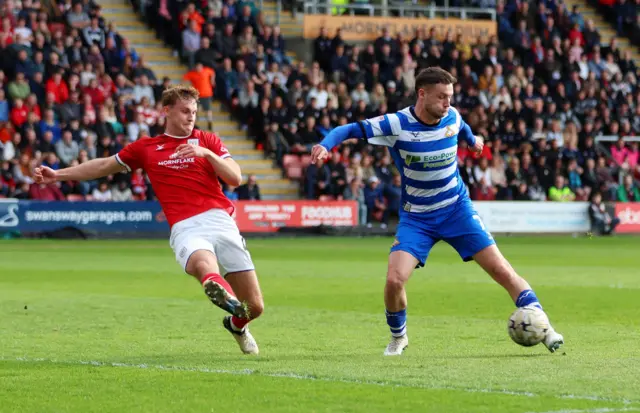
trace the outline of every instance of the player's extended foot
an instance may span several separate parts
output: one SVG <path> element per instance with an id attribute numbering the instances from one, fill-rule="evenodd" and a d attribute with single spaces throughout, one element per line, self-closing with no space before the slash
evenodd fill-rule
<path id="1" fill-rule="evenodd" d="M 203 283 L 204 290 L 211 302 L 225 311 L 240 318 L 249 318 L 249 313 L 247 305 L 242 303 L 226 291 L 223 286 L 210 279 Z"/>
<path id="2" fill-rule="evenodd" d="M 544 343 L 548 350 L 552 353 L 559 349 L 562 344 L 564 344 L 564 339 L 562 335 L 558 333 L 551 327 L 547 332 L 546 337 L 545 335 Z"/>
<path id="3" fill-rule="evenodd" d="M 226 316 L 223 320 L 223 325 L 232 335 L 239 345 L 243 353 L 256 355 L 259 354 L 259 349 L 257 344 L 253 336 L 249 331 L 248 327 L 245 327 L 241 333 L 233 329 L 231 325 L 231 316 Z"/>
<path id="4" fill-rule="evenodd" d="M 408 337 L 406 334 L 400 337 L 392 337 L 390 342 L 384 352 L 384 356 L 394 356 L 401 355 L 404 350 L 408 347 Z"/>

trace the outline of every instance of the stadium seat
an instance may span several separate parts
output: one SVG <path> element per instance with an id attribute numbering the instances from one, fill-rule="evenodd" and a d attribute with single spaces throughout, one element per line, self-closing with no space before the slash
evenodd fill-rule
<path id="1" fill-rule="evenodd" d="M 286 169 L 286 176 L 290 179 L 295 179 L 297 180 L 302 179 L 303 175 L 303 168 L 299 166 L 291 166 Z"/>
<path id="2" fill-rule="evenodd" d="M 305 168 L 309 166 L 311 162 L 311 155 L 303 155 L 301 158 L 302 163 L 302 167 Z"/>
<path id="3" fill-rule="evenodd" d="M 282 159 L 283 164 L 283 168 L 287 169 L 290 166 L 301 166 L 301 160 L 300 156 L 293 154 L 287 154 L 283 156 L 283 161 Z"/>

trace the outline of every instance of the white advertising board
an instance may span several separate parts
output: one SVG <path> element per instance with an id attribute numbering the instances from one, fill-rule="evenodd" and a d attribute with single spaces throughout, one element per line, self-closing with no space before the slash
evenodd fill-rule
<path id="1" fill-rule="evenodd" d="M 589 232 L 590 226 L 587 202 L 517 202 L 495 201 L 474 201 L 474 206 L 486 227 L 490 232 L 503 233 L 572 233 Z"/>

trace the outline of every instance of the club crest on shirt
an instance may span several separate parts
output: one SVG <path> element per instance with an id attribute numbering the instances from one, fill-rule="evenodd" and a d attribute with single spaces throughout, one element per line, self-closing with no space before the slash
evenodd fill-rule
<path id="1" fill-rule="evenodd" d="M 455 125 L 451 125 L 446 127 L 445 136 L 447 137 L 451 137 L 458 134 L 458 131 L 456 126 Z"/>
<path id="2" fill-rule="evenodd" d="M 195 138 L 196 139 L 188 139 L 187 144 L 192 145 L 199 146 L 199 139 Z"/>

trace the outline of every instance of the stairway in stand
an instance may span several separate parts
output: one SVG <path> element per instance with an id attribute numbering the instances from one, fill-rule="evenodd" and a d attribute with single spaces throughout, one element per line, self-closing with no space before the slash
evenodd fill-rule
<path id="1" fill-rule="evenodd" d="M 213 102 L 214 118 L 213 130 L 221 137 L 236 161 L 240 164 L 245 182 L 248 174 L 256 175 L 263 199 L 299 199 L 299 183 L 283 178 L 282 170 L 274 164 L 273 160 L 266 158 L 263 151 L 255 149 L 254 143 L 240 127 L 238 123 L 230 117 L 229 112 L 224 109 L 219 102 Z M 162 41 L 158 40 L 154 32 L 143 23 L 140 17 L 126 0 L 97 0 L 102 7 L 103 16 L 106 20 L 115 22 L 118 31 L 121 36 L 128 39 L 138 54 L 143 55 L 147 65 L 153 70 L 160 82 L 163 77 L 169 77 L 174 84 L 184 83 L 182 76 L 187 72 L 187 67 L 182 64 L 178 58 L 173 56 L 171 48 L 164 45 Z M 209 130 L 205 115 L 198 115 L 198 127 L 204 130 Z"/>
<path id="2" fill-rule="evenodd" d="M 565 0 L 566 7 L 570 13 L 574 5 L 579 5 L 578 10 L 582 15 L 585 21 L 585 22 L 589 19 L 593 20 L 594 24 L 601 36 L 601 42 L 603 46 L 608 45 L 612 37 L 617 37 L 618 44 L 621 51 L 623 52 L 627 50 L 631 51 L 632 59 L 635 61 L 636 65 L 640 65 L 640 54 L 638 51 L 637 47 L 633 46 L 628 38 L 617 36 L 616 32 L 610 23 L 601 16 L 597 9 L 584 0 Z"/>
<path id="3" fill-rule="evenodd" d="M 302 38 L 303 34 L 303 14 L 299 13 L 295 18 L 290 11 L 281 10 L 279 26 L 280 26 L 282 35 L 286 38 Z M 272 25 L 277 24 L 277 7 L 276 2 L 272 1 L 263 1 L 262 11 L 266 23 Z"/>

